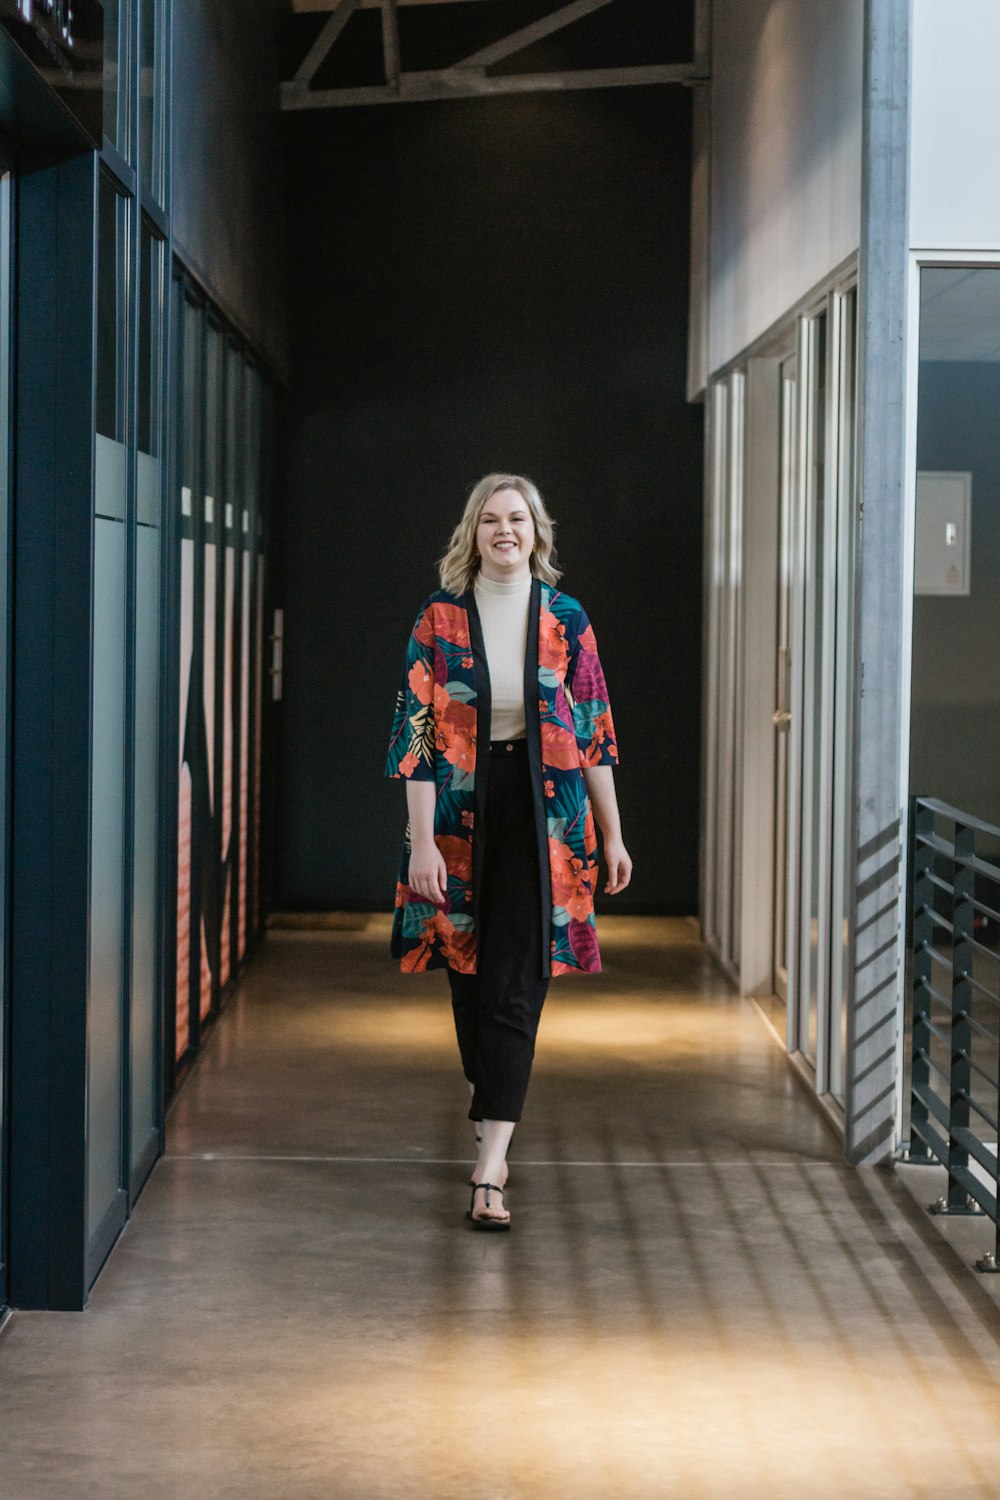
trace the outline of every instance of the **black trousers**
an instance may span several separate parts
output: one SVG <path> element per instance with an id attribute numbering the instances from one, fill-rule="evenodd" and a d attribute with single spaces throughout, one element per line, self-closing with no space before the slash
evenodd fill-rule
<path id="1" fill-rule="evenodd" d="M 465 1076 L 474 1087 L 469 1119 L 520 1120 L 533 1060 L 537 1029 L 549 981 L 541 977 L 540 872 L 526 739 L 490 744 L 477 940 L 477 974 L 470 975 L 448 968 L 457 1037 Z"/>

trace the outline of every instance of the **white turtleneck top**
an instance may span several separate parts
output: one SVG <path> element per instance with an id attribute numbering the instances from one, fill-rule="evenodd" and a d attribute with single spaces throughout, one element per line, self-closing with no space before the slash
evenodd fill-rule
<path id="1" fill-rule="evenodd" d="M 528 625 L 528 610 L 532 579 L 530 575 L 524 580 L 496 582 L 477 574 L 474 587 L 477 606 L 481 617 L 491 689 L 491 740 L 508 740 L 525 737 L 526 732 L 524 705 L 524 672 Z"/>

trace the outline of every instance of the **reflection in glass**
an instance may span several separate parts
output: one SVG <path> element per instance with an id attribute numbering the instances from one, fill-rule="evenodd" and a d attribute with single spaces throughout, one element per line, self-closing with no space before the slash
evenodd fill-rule
<path id="1" fill-rule="evenodd" d="M 126 154 L 127 126 L 126 91 L 120 87 L 120 81 L 128 76 L 125 61 L 125 43 L 127 35 L 127 22 L 120 0 L 104 0 L 104 23 L 103 126 L 104 134 L 113 145 Z"/>
<path id="2" fill-rule="evenodd" d="M 128 203 L 115 189 L 109 179 L 102 174 L 99 181 L 98 198 L 96 423 L 98 433 L 117 442 L 123 442 L 125 435 L 125 399 L 126 361 L 125 354 L 127 271 L 127 225 Z"/>
<path id="3" fill-rule="evenodd" d="M 916 590 L 913 602 L 910 792 L 936 797 L 994 825 L 1000 823 L 1000 630 L 1000 443 L 997 418 L 1000 411 L 1000 267 L 925 267 L 921 273 L 917 444 L 918 496 L 914 529 Z"/>
<path id="4" fill-rule="evenodd" d="M 140 452 L 157 457 L 160 451 L 159 415 L 160 404 L 161 338 L 161 317 L 163 297 L 163 244 L 144 219 L 140 233 L 138 363 L 138 447 Z"/>
<path id="5" fill-rule="evenodd" d="M 139 169 L 141 185 L 159 202 L 163 202 L 163 89 L 162 85 L 161 6 L 158 0 L 140 0 L 139 25 L 140 70 L 139 91 Z"/>

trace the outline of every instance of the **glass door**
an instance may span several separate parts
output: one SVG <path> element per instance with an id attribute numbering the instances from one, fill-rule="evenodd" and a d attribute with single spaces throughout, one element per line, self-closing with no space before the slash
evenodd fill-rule
<path id="1" fill-rule="evenodd" d="M 7 797 L 9 754 L 9 676 L 6 668 L 10 647 L 10 557 L 12 392 L 11 369 L 14 323 L 12 259 L 15 211 L 15 164 L 13 148 L 0 139 L 0 663 L 4 664 L 0 681 L 0 845 L 0 975 L 0 1308 L 7 1302 L 8 1229 L 8 1143 L 9 1139 L 7 959 L 8 862 Z"/>
<path id="2" fill-rule="evenodd" d="M 778 760 L 779 776 L 785 775 L 785 970 L 789 1009 L 789 1044 L 815 1072 L 817 1092 L 843 1100 L 846 1005 L 846 928 L 851 874 L 848 859 L 854 525 L 855 340 L 856 294 L 853 287 L 833 293 L 801 323 L 797 370 L 802 380 L 784 394 L 790 401 L 799 394 L 789 513 L 795 513 L 791 543 L 791 623 L 787 648 L 792 662 L 788 752 Z M 776 985 L 779 972 L 780 925 L 776 919 Z"/>
<path id="3" fill-rule="evenodd" d="M 777 548 L 776 645 L 774 707 L 775 746 L 773 938 L 773 989 L 780 1000 L 787 1000 L 788 976 L 788 875 L 789 793 L 791 702 L 791 641 L 794 525 L 796 488 L 798 356 L 792 355 L 781 362 L 779 377 L 779 498 Z"/>

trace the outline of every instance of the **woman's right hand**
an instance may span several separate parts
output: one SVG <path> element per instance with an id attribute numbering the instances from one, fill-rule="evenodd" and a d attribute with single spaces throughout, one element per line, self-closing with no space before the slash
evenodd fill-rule
<path id="1" fill-rule="evenodd" d="M 435 904 L 443 904 L 447 893 L 447 870 L 444 858 L 436 844 L 432 841 L 412 845 L 408 875 L 408 886 L 418 896 Z"/>

